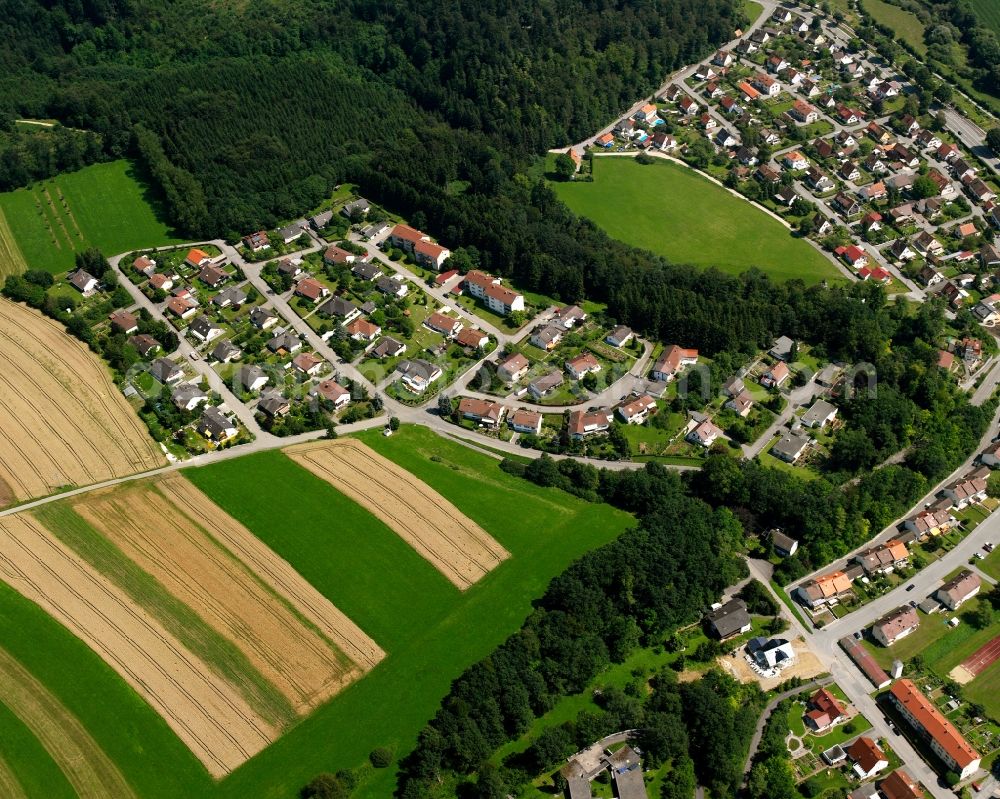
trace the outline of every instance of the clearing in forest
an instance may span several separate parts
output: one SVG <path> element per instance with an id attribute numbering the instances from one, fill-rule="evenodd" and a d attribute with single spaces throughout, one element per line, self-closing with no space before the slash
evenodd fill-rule
<path id="1" fill-rule="evenodd" d="M 462 591 L 468 588 L 509 557 L 509 553 L 481 527 L 463 514 L 439 493 L 407 471 L 353 438 L 332 441 L 313 442 L 285 450 L 289 457 L 348 496 L 386 524 Z"/>
<path id="2" fill-rule="evenodd" d="M 165 463 L 160 450 L 112 380 L 107 370 L 84 345 L 68 335 L 57 323 L 21 305 L 0 298 L 0 400 L 0 506 L 52 493 L 63 487 L 84 485 L 155 468 Z"/>

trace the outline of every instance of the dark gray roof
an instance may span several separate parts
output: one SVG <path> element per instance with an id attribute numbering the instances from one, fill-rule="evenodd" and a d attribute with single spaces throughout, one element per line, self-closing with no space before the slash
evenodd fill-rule
<path id="1" fill-rule="evenodd" d="M 786 433 L 782 437 L 771 449 L 771 453 L 777 457 L 786 457 L 794 460 L 801 453 L 808 443 L 808 439 L 802 436 L 792 433 Z"/>
<path id="2" fill-rule="evenodd" d="M 239 305 L 245 302 L 247 298 L 247 294 L 240 288 L 235 286 L 231 286 L 220 292 L 211 301 L 218 306 L 224 306 L 227 302 L 234 305 Z"/>
<path id="3" fill-rule="evenodd" d="M 176 387 L 172 393 L 172 398 L 174 402 L 178 407 L 182 407 L 188 404 L 192 399 L 199 398 L 203 398 L 207 399 L 207 395 L 197 386 L 189 383 L 185 383 Z"/>
<path id="4" fill-rule="evenodd" d="M 721 639 L 727 638 L 738 633 L 745 627 L 751 624 L 751 620 L 745 603 L 739 599 L 734 599 L 707 614 L 706 619 Z"/>
<path id="5" fill-rule="evenodd" d="M 165 382 L 170 379 L 182 373 L 181 367 L 166 358 L 156 358 L 150 366 L 149 371 L 152 376 L 161 382 Z"/>
<path id="6" fill-rule="evenodd" d="M 206 409 L 203 414 L 199 423 L 198 430 L 204 435 L 209 435 L 214 439 L 218 439 L 224 436 L 226 432 L 236 428 L 235 424 L 228 419 L 225 415 L 218 407 L 213 406 Z"/>
<path id="7" fill-rule="evenodd" d="M 242 351 L 228 339 L 224 339 L 215 346 L 210 355 L 217 360 L 222 361 L 235 357 Z"/>
<path id="8" fill-rule="evenodd" d="M 320 313 L 332 316 L 346 317 L 358 309 L 354 303 L 339 297 L 335 297 L 326 301 L 319 309 Z"/>
<path id="9" fill-rule="evenodd" d="M 359 277 L 368 280 L 373 280 L 377 277 L 382 274 L 382 269 L 377 264 L 369 262 L 356 262 L 352 268 L 352 272 Z"/>

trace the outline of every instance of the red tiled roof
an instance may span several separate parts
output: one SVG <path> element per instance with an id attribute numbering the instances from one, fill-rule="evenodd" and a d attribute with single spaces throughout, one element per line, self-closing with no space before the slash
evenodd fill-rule
<path id="1" fill-rule="evenodd" d="M 952 724 L 909 679 L 901 679 L 892 686 L 891 692 L 899 704 L 906 710 L 949 757 L 957 763 L 960 769 L 980 758 L 980 754 L 970 745 Z"/>

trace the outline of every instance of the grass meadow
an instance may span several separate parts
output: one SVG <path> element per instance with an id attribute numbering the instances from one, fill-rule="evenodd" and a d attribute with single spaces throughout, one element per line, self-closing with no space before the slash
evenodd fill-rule
<path id="1" fill-rule="evenodd" d="M 900 39 L 910 46 L 921 55 L 926 54 L 927 48 L 923 38 L 924 34 L 924 26 L 915 14 L 883 0 L 862 0 L 862 8 L 879 23 L 892 29 Z M 986 5 L 994 0 L 985 0 Z"/>
<path id="2" fill-rule="evenodd" d="M 1000 5 L 994 0 L 970 0 L 973 9 L 976 15 L 984 26 L 989 27 L 1000 36 Z"/>
<path id="3" fill-rule="evenodd" d="M 735 196 L 687 167 L 664 161 L 643 165 L 630 158 L 594 158 L 594 182 L 552 183 L 557 195 L 576 213 L 589 218 L 610 235 L 626 243 L 647 249 L 675 262 L 704 267 L 713 266 L 735 275 L 756 265 L 776 280 L 801 279 L 807 283 L 843 279 L 834 265 L 807 242 L 794 238 L 784 226 L 744 199 Z"/>
<path id="4" fill-rule="evenodd" d="M 91 165 L 76 172 L 63 174 L 16 191 L 0 194 L 0 211 L 27 268 L 38 268 L 57 273 L 73 268 L 75 253 L 89 247 L 98 247 L 107 257 L 132 248 L 158 246 L 178 242 L 168 227 L 158 216 L 150 191 L 137 174 L 135 165 L 125 160 Z M 0 256 L 13 248 L 4 244 L 6 231 L 0 224 Z M 4 264 L 0 262 L 0 275 L 5 270 Z"/>
<path id="5" fill-rule="evenodd" d="M 75 799 L 77 795 L 61 770 L 50 755 L 24 723 L 0 700 L 0 739 L 3 743 L 2 759 L 5 765 L 28 797 L 49 797 L 53 799 Z"/>

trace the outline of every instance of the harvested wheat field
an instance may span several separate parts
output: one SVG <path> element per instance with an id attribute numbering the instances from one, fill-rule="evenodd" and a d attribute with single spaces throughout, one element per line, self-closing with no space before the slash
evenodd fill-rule
<path id="1" fill-rule="evenodd" d="M 180 475 L 169 476 L 89 493 L 72 508 L 179 601 L 244 654 L 256 673 L 285 698 L 294 716 L 279 721 L 288 722 L 317 706 L 374 666 L 385 653 L 288 565 Z"/>
<path id="2" fill-rule="evenodd" d="M 3 702 L 30 730 L 65 776 L 80 799 L 104 799 L 109 796 L 127 799 L 135 796 L 116 767 L 76 718 L 40 683 L 16 660 L 0 648 L 0 696 Z M 24 796 L 14 776 L 0 758 L 0 796 L 13 797 Z"/>
<path id="3" fill-rule="evenodd" d="M 162 454 L 105 369 L 83 344 L 70 337 L 57 323 L 25 307 L 0 298 L 0 434 L 0 504 L 49 494 L 64 486 L 84 485 L 153 468 L 165 463 Z"/>
<path id="4" fill-rule="evenodd" d="M 218 676 L 138 604 L 59 541 L 29 514 L 0 517 L 0 576 L 16 590 L 42 608 L 97 652 L 110 666 L 160 713 L 168 724 L 214 776 L 221 777 L 257 753 L 277 737 L 279 730 L 258 716 L 233 684 Z"/>
<path id="5" fill-rule="evenodd" d="M 460 589 L 468 588 L 507 558 L 510 554 L 484 530 L 433 489 L 410 473 L 357 440 L 343 439 L 304 444 L 284 451 L 288 456 L 333 486 L 384 522 Z"/>

